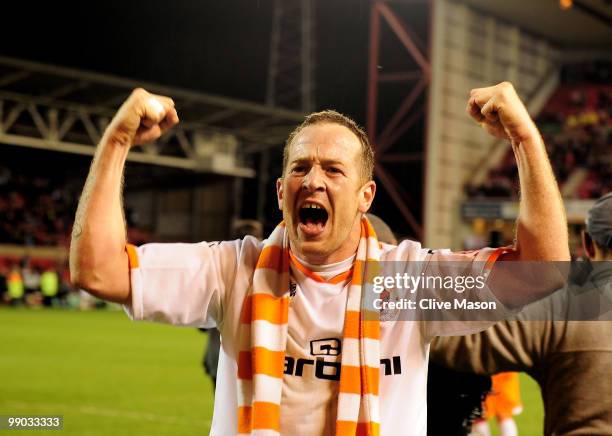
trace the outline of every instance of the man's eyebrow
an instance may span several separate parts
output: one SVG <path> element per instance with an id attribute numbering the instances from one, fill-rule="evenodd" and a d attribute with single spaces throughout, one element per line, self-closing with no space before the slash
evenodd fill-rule
<path id="1" fill-rule="evenodd" d="M 322 159 L 321 162 L 324 165 L 338 165 L 345 166 L 347 165 L 343 162 L 339 160 L 333 159 Z M 313 159 L 305 157 L 294 158 L 290 163 L 290 164 L 301 163 L 310 163 Z"/>

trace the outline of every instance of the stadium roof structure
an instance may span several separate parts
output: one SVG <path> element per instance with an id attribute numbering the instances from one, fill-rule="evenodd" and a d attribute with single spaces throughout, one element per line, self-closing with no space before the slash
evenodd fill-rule
<path id="1" fill-rule="evenodd" d="M 71 69 L 0 56 L 0 143 L 19 146 L 87 155 L 93 155 L 104 129 L 119 106 L 134 88 L 142 87 L 153 93 L 170 96 L 174 99 L 181 119 L 180 124 L 154 143 L 135 147 L 127 158 L 132 161 L 202 172 L 242 177 L 254 177 L 254 169 L 243 166 L 232 159 L 219 160 L 213 155 L 225 148 L 229 157 L 235 149 L 238 155 L 281 145 L 295 125 L 303 120 L 303 114 L 297 111 L 272 107 L 261 104 L 117 77 L 109 75 Z"/>
<path id="2" fill-rule="evenodd" d="M 495 1 L 485 0 L 464 0 L 465 3 L 481 11 L 516 25 L 537 36 L 542 37 L 562 48 L 569 49 L 600 49 L 609 51 L 612 44 L 612 3 L 608 0 L 573 0 L 570 7 L 562 9 L 558 0 L 535 1 L 529 0 Z"/>

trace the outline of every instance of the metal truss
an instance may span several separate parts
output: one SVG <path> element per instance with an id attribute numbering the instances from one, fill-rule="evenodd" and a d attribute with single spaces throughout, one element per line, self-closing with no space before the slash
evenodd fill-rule
<path id="1" fill-rule="evenodd" d="M 313 0 L 274 0 L 273 13 L 273 20 L 270 43 L 270 56 L 266 94 L 266 104 L 272 108 L 283 108 L 297 110 L 307 113 L 311 112 L 315 106 L 314 89 L 314 25 Z M 260 222 L 265 223 L 268 206 L 268 190 L 272 163 L 270 147 L 249 148 L 249 151 L 259 151 L 259 159 L 257 195 L 257 218 Z"/>
<path id="2" fill-rule="evenodd" d="M 283 143 L 289 132 L 304 117 L 300 112 L 217 96 L 95 73 L 87 72 L 4 57 L 0 57 L 0 143 L 12 145 L 80 154 L 93 155 L 103 132 L 119 105 L 135 87 L 142 87 L 153 93 L 170 96 L 174 99 L 181 118 L 180 124 L 154 143 L 136 147 L 129 155 L 129 160 L 138 162 L 212 173 L 252 178 L 256 172 L 240 163 L 241 156 L 250 150 L 276 146 Z"/>
<path id="3" fill-rule="evenodd" d="M 267 104 L 276 107 L 296 109 L 306 113 L 312 111 L 315 106 L 314 93 L 314 48 L 313 27 L 314 23 L 313 12 L 313 0 L 274 0 L 274 6 L 267 88 Z"/>
<path id="4" fill-rule="evenodd" d="M 423 44 L 404 24 L 399 16 L 388 6 L 387 2 L 377 0 L 372 2 L 370 20 L 369 74 L 368 81 L 368 102 L 366 126 L 370 141 L 376 149 L 377 159 L 375 174 L 395 204 L 402 216 L 419 239 L 423 237 L 423 229 L 419 218 L 415 217 L 408 205 L 412 202 L 409 194 L 393 176 L 389 163 L 423 164 L 423 152 L 407 152 L 405 148 L 390 154 L 389 149 L 400 142 L 401 138 L 424 116 L 424 107 L 415 103 L 426 92 L 430 79 L 430 64 Z M 381 25 L 384 21 L 416 66 L 410 70 L 387 72 L 379 72 L 381 46 Z M 411 86 L 393 115 L 387 119 L 380 130 L 378 125 L 380 119 L 379 97 L 380 87 L 391 83 L 405 83 Z"/>

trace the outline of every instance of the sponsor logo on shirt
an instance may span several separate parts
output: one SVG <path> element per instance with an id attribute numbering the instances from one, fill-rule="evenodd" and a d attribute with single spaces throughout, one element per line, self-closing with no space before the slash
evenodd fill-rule
<path id="1" fill-rule="evenodd" d="M 321 355 L 329 355 L 336 356 L 341 354 L 341 341 L 337 338 L 329 338 L 323 339 L 310 341 L 310 354 L 314 356 Z"/>
<path id="2" fill-rule="evenodd" d="M 296 358 L 289 356 L 285 356 L 284 374 L 294 376 L 303 377 L 305 367 L 312 367 L 314 370 L 314 377 L 320 379 L 326 380 L 339 381 L 341 370 L 341 362 L 338 357 L 341 353 L 341 340 L 338 338 L 325 338 L 316 340 L 310 341 L 310 354 L 315 358 L 311 359 L 301 358 Z M 381 371 L 385 376 L 394 375 L 398 375 L 402 372 L 400 356 L 391 356 L 393 357 L 381 359 Z M 333 356 L 333 360 L 330 358 L 327 359 L 323 356 Z"/>

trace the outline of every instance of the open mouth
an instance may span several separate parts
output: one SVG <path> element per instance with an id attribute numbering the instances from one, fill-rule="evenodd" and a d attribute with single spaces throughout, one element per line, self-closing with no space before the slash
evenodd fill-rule
<path id="1" fill-rule="evenodd" d="M 299 211 L 299 222 L 301 230 L 309 236 L 315 236 L 321 233 L 324 229 L 328 219 L 328 213 L 322 206 L 315 204 L 310 203 L 302 205 Z"/>

